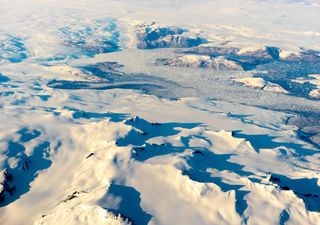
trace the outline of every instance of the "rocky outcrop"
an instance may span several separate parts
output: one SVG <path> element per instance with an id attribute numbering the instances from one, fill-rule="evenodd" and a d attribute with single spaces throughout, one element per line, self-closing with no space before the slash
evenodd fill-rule
<path id="1" fill-rule="evenodd" d="M 124 66 L 116 62 L 111 62 L 107 61 L 105 62 L 101 62 L 91 65 L 85 66 L 87 67 L 82 67 L 82 69 L 86 69 L 85 70 L 90 72 L 90 71 L 94 73 L 97 71 L 99 71 L 103 73 L 109 73 L 120 75 L 124 75 L 124 73 L 117 70 L 123 67 Z"/>
<path id="2" fill-rule="evenodd" d="M 171 58 L 165 58 L 159 59 L 156 61 L 156 65 L 161 65 L 179 67 L 196 68 L 200 68 L 218 70 L 243 70 L 241 66 L 237 63 L 231 60 L 229 60 L 222 56 L 216 57 L 205 56 L 195 55 L 176 55 Z"/>
<path id="3" fill-rule="evenodd" d="M 206 40 L 198 36 L 189 36 L 187 30 L 181 28 L 175 27 L 162 27 L 158 26 L 154 23 L 148 25 L 142 24 L 137 26 L 136 36 L 138 40 L 137 48 L 142 49 L 168 48 L 183 48 L 194 47 L 207 42 Z"/>
<path id="4" fill-rule="evenodd" d="M 316 50 L 308 49 L 302 49 L 298 52 L 293 52 L 284 50 L 277 47 L 269 46 L 258 48 L 249 46 L 244 48 L 231 47 L 221 46 L 199 46 L 186 50 L 178 50 L 175 52 L 179 53 L 203 55 L 218 56 L 226 56 L 231 58 L 237 60 L 245 62 L 253 62 L 253 60 L 259 60 L 260 62 L 264 62 L 274 60 L 278 60 L 290 62 L 302 61 L 307 62 L 320 62 L 320 51 Z"/>
<path id="5" fill-rule="evenodd" d="M 320 99 L 320 74 L 310 74 L 306 77 L 299 77 L 291 81 L 302 85 L 308 83 L 314 86 L 312 90 L 309 93 L 309 97 L 313 98 L 314 99 Z"/>
<path id="6" fill-rule="evenodd" d="M 104 209 L 96 205 L 85 204 L 81 203 L 73 203 L 75 202 L 67 203 L 64 202 L 58 205 L 53 213 L 47 215 L 43 215 L 35 221 L 34 225 L 51 225 L 60 224 L 62 220 L 64 225 L 70 225 L 76 224 L 81 225 L 94 225 L 92 224 L 98 225 L 102 224 L 107 225 L 131 225 L 132 223 L 127 219 L 123 218 L 120 214 L 116 215 L 115 214 Z"/>
<path id="7" fill-rule="evenodd" d="M 308 49 L 301 49 L 301 51 L 296 53 L 292 52 L 285 52 L 285 55 L 283 52 L 281 59 L 285 61 L 291 61 L 296 62 L 300 61 L 309 62 L 320 62 L 320 51 L 316 50 Z"/>
<path id="8" fill-rule="evenodd" d="M 253 58 L 263 60 L 279 59 L 280 55 L 280 49 L 276 47 L 268 46 L 260 48 L 249 47 L 245 48 L 228 47 L 212 46 L 201 46 L 186 50 L 183 51 L 179 50 L 176 52 L 185 53 L 202 55 L 219 56 L 227 56 L 237 58 Z"/>
<path id="9" fill-rule="evenodd" d="M 5 201 L 6 197 L 7 194 L 12 195 L 14 191 L 16 188 L 14 184 L 13 183 L 13 176 L 5 170 L 1 172 L 0 181 L 0 202 L 1 202 Z"/>
<path id="10" fill-rule="evenodd" d="M 232 61 L 236 62 L 241 65 L 244 70 L 250 70 L 256 68 L 258 65 L 271 62 L 272 61 L 279 60 L 280 56 L 280 48 L 268 46 L 260 48 L 250 47 L 244 48 L 213 46 L 200 46 L 191 49 L 185 50 L 178 50 L 177 53 L 191 54 L 198 55 L 205 55 L 213 57 L 222 56 L 227 58 Z"/>
<path id="11" fill-rule="evenodd" d="M 280 55 L 280 49 L 276 47 L 266 46 L 267 47 L 259 48 L 246 48 L 240 49 L 237 53 L 238 56 L 253 58 L 259 59 L 262 60 L 270 60 L 274 59 L 275 60 L 279 59 Z"/>
<path id="12" fill-rule="evenodd" d="M 114 20 L 110 20 L 97 20 L 92 23 L 83 23 L 79 22 L 78 26 L 68 26 L 64 27 L 59 30 L 58 34 L 63 44 L 71 48 L 70 52 L 73 53 L 69 56 L 78 58 L 81 55 L 85 55 L 91 57 L 93 57 L 98 54 L 118 51 L 121 49 L 119 39 L 119 33 L 117 28 L 117 24 Z"/>

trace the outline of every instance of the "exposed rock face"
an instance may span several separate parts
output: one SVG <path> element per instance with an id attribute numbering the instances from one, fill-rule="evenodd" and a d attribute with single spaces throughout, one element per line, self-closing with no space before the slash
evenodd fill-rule
<path id="1" fill-rule="evenodd" d="M 132 224 L 129 220 L 123 219 L 120 215 L 116 215 L 100 207 L 95 205 L 91 205 L 80 203 L 74 204 L 76 203 L 62 203 L 55 208 L 55 210 L 52 214 L 44 215 L 36 221 L 35 221 L 34 225 L 53 225 L 61 223 L 62 220 L 64 225 L 70 225 L 76 224 L 83 225 L 94 225 L 92 224 L 98 225 L 102 224 L 107 225 L 128 225 Z"/>
<path id="2" fill-rule="evenodd" d="M 219 70 L 243 70 L 241 66 L 237 63 L 233 61 L 229 60 L 224 57 L 221 56 L 217 57 L 204 56 L 196 55 L 176 55 L 175 57 L 169 58 L 158 59 L 156 62 L 156 65 L 162 65 L 179 67 L 196 68 L 201 68 Z"/>
<path id="3" fill-rule="evenodd" d="M 294 82 L 299 84 L 303 84 L 308 83 L 312 85 L 314 85 L 314 87 L 309 93 L 309 97 L 316 99 L 320 99 L 320 74 L 309 74 L 308 77 L 298 77 L 297 79 L 291 80 Z"/>
<path id="4" fill-rule="evenodd" d="M 309 49 L 303 49 L 298 53 L 288 53 L 284 55 L 284 56 L 280 58 L 285 61 L 298 61 L 315 62 L 320 62 L 320 51 Z"/>
<path id="5" fill-rule="evenodd" d="M 247 48 L 225 47 L 220 47 L 202 46 L 198 46 L 200 47 L 196 47 L 189 50 L 181 51 L 180 52 L 196 54 L 202 55 L 221 56 L 221 55 L 226 56 L 231 56 L 241 58 L 253 58 L 269 60 L 274 59 L 279 59 L 280 51 L 280 49 L 276 47 L 267 46 L 262 48 L 253 48 L 249 47 Z"/>
<path id="6" fill-rule="evenodd" d="M 263 89 L 263 90 L 271 92 L 274 92 L 287 94 L 288 92 L 288 91 L 284 89 L 284 88 L 277 84 L 271 82 L 267 82 L 267 84 Z"/>
<path id="7" fill-rule="evenodd" d="M 237 52 L 237 55 L 246 57 L 255 58 L 262 60 L 266 60 L 279 59 L 279 57 L 280 49 L 275 47 L 266 46 L 266 47 L 255 49 L 246 48 L 242 49 Z"/>
<path id="8" fill-rule="evenodd" d="M 246 48 L 224 47 L 218 47 L 201 46 L 190 49 L 190 50 L 180 51 L 180 53 L 191 54 L 213 56 L 211 57 L 223 56 L 227 58 L 232 61 L 236 62 L 241 65 L 244 70 L 250 70 L 261 64 L 270 62 L 275 60 L 279 60 L 280 56 L 280 49 L 276 47 L 266 46 L 267 47 L 257 48 L 250 47 Z"/>
<path id="9" fill-rule="evenodd" d="M 207 42 L 206 40 L 198 36 L 192 37 L 187 35 L 187 30 L 175 27 L 161 27 L 157 26 L 153 23 L 149 25 L 144 24 L 137 26 L 137 30 L 136 34 L 138 41 L 137 48 L 142 49 L 166 48 L 183 48 L 194 47 Z"/>
<path id="10" fill-rule="evenodd" d="M 62 41 L 66 46 L 70 47 L 74 50 L 72 56 L 73 57 L 81 55 L 92 57 L 98 54 L 118 51 L 121 47 L 119 41 L 119 35 L 116 22 L 113 20 L 97 20 L 92 24 L 80 23 L 76 26 L 64 27 L 60 29 L 58 33 Z"/>
<path id="11" fill-rule="evenodd" d="M 307 209 L 313 211 L 313 210 L 318 211 L 320 211 L 318 209 L 320 205 L 319 200 L 320 199 L 319 192 L 319 187 L 317 183 L 317 179 L 299 178 L 301 179 L 292 179 L 288 177 L 282 175 L 276 174 L 272 174 L 268 180 L 277 186 L 282 190 L 285 191 L 291 191 L 298 197 L 304 201 L 306 208 Z"/>
<path id="12" fill-rule="evenodd" d="M 14 184 L 12 183 L 13 179 L 13 176 L 5 170 L 1 172 L 0 177 L 0 202 L 2 202 L 6 199 L 6 195 L 12 195 L 14 191 L 16 188 Z"/>
<path id="13" fill-rule="evenodd" d="M 124 75 L 124 73 L 118 70 L 120 68 L 124 66 L 115 62 L 111 62 L 105 61 L 107 62 L 100 62 L 95 64 L 84 66 L 79 67 L 79 68 L 84 74 L 88 74 L 86 80 L 93 80 L 97 82 L 102 82 L 109 81 L 109 82 L 113 81 L 115 77 L 118 77 Z"/>
<path id="14" fill-rule="evenodd" d="M 239 61 L 248 62 L 252 61 L 253 59 L 258 60 L 261 62 L 267 62 L 273 60 L 279 60 L 291 62 L 292 61 L 320 62 L 320 51 L 309 49 L 303 49 L 299 52 L 293 52 L 285 51 L 277 47 L 267 46 L 260 48 L 247 47 L 247 48 L 226 47 L 214 46 L 215 47 L 209 46 L 200 46 L 185 50 L 177 50 L 177 53 L 185 53 L 202 55 L 219 56 L 226 56 Z"/>
<path id="15" fill-rule="evenodd" d="M 121 75 L 125 74 L 116 70 L 123 67 L 123 65 L 119 64 L 116 62 L 111 62 L 105 61 L 107 62 L 102 62 L 92 65 L 91 66 L 92 69 L 93 67 L 100 70 L 101 71 L 107 73 L 116 73 L 120 75 Z"/>

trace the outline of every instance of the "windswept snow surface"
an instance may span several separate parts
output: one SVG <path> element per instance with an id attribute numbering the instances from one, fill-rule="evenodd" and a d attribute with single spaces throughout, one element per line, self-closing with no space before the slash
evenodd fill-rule
<path id="1" fill-rule="evenodd" d="M 315 0 L 272 0 L 268 1 L 248 0 L 183 0 L 172 1 L 86 0 L 0 0 L 0 225 L 76 225 L 98 224 L 111 225 L 169 225 L 173 224 L 226 225 L 234 224 L 267 225 L 273 224 L 306 225 L 320 224 L 320 113 L 319 90 L 320 57 L 319 2 Z"/>

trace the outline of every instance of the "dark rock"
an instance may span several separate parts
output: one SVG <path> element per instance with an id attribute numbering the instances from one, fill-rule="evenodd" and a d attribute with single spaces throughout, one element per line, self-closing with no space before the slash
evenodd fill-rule
<path id="1" fill-rule="evenodd" d="M 272 175 L 271 175 L 269 180 L 274 183 L 280 183 L 280 178 L 276 177 L 275 177 Z"/>
<path id="2" fill-rule="evenodd" d="M 187 55 L 176 55 L 170 58 L 165 58 L 157 59 L 155 64 L 157 65 L 168 66 L 180 67 L 193 68 L 199 68 L 216 70 L 227 71 L 242 71 L 243 69 L 241 65 L 237 62 L 228 59 L 222 56 L 215 57 L 196 55 L 191 55 L 185 54 Z"/>
<path id="3" fill-rule="evenodd" d="M 85 192 L 76 191 L 74 192 L 70 195 L 64 200 L 61 202 L 67 202 L 73 199 L 78 198 L 80 194 L 84 193 Z"/>
<path id="4" fill-rule="evenodd" d="M 197 150 L 192 153 L 194 154 L 200 155 L 204 156 L 204 153 L 198 150 Z"/>
<path id="5" fill-rule="evenodd" d="M 136 152 L 141 152 L 145 151 L 145 148 L 143 147 L 134 147 L 133 151 L 134 150 Z"/>
<path id="6" fill-rule="evenodd" d="M 136 34 L 138 41 L 137 48 L 142 49 L 166 48 L 185 48 L 194 47 L 208 42 L 206 40 L 197 36 L 195 37 L 191 37 L 186 35 L 187 30 L 181 28 L 175 27 L 162 27 L 156 26 L 153 22 L 152 24 L 146 25 L 144 24 L 137 26 L 137 30 Z"/>
<path id="7" fill-rule="evenodd" d="M 93 156 L 94 154 L 95 153 L 91 153 L 85 158 L 87 159 Z"/>
<path id="8" fill-rule="evenodd" d="M 93 57 L 98 54 L 118 51 L 120 50 L 119 39 L 119 33 L 117 29 L 117 25 L 115 21 L 111 20 L 98 20 L 91 24 L 84 24 L 77 26 L 64 27 L 59 30 L 59 35 L 65 45 L 70 47 L 73 49 L 71 57 L 76 58 L 83 54 L 88 56 Z"/>
<path id="9" fill-rule="evenodd" d="M 268 46 L 263 48 L 250 51 L 245 52 L 239 55 L 247 57 L 254 58 L 262 60 L 270 60 L 274 59 L 275 60 L 279 59 L 279 57 L 280 49 L 275 47 L 270 47 Z"/>
<path id="10" fill-rule="evenodd" d="M 318 212 L 320 211 L 320 207 L 319 194 L 320 188 L 317 182 L 319 181 L 315 178 L 311 179 L 306 178 L 294 179 L 281 175 L 277 174 L 272 174 L 270 178 L 270 181 L 278 186 L 280 190 L 284 190 L 287 191 L 292 190 L 295 195 L 304 201 L 306 209 L 310 211 Z"/>
<path id="11" fill-rule="evenodd" d="M 1 181 L 0 186 L 1 187 L 2 185 L 2 190 L 0 190 L 0 202 L 1 202 L 5 201 L 6 197 L 5 197 L 7 192 L 11 197 L 16 189 L 15 185 L 13 183 L 13 175 L 6 171 L 4 171 L 3 174 L 4 179 Z"/>
<path id="12" fill-rule="evenodd" d="M 286 191 L 291 190 L 288 186 L 285 186 L 281 187 L 281 190 L 288 190 Z"/>

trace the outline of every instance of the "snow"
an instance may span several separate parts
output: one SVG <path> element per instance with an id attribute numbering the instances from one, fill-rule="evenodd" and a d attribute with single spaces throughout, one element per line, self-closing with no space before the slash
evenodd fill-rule
<path id="1" fill-rule="evenodd" d="M 208 56 L 190 55 L 185 55 L 183 56 L 182 56 L 184 60 L 188 62 L 195 63 L 199 61 L 199 60 L 203 60 L 205 61 L 210 60 L 210 57 Z"/>
<path id="2" fill-rule="evenodd" d="M 265 48 L 250 47 L 243 47 L 245 48 L 241 48 L 237 53 L 240 55 L 251 53 L 251 52 L 255 52 L 261 50 L 265 50 Z"/>
<path id="3" fill-rule="evenodd" d="M 296 218 L 290 212 L 304 207 L 293 193 L 288 200 L 281 200 L 286 195 L 285 191 L 278 192 L 276 188 L 269 184 L 264 184 L 270 191 L 272 198 L 266 197 L 264 205 L 259 206 L 261 197 L 254 197 L 256 193 L 263 193 L 249 177 L 254 176 L 259 180 L 271 173 L 289 174 L 294 177 L 313 177 L 308 168 L 298 167 L 284 159 L 278 159 L 283 153 L 272 147 L 276 142 L 266 140 L 264 148 L 268 148 L 268 155 L 266 150 L 258 149 L 255 144 L 264 144 L 253 140 L 256 133 L 270 135 L 279 138 L 279 147 L 290 142 L 307 149 L 314 149 L 310 144 L 299 141 L 294 135 L 288 136 L 288 130 L 294 131 L 295 127 L 283 124 L 287 114 L 221 102 L 204 102 L 197 99 L 182 99 L 178 101 L 172 101 L 120 89 L 104 92 L 94 92 L 78 91 L 82 99 L 78 103 L 69 98 L 61 98 L 62 92 L 58 91 L 48 100 L 53 111 L 43 114 L 42 110 L 23 109 L 24 113 L 18 117 L 25 127 L 32 127 L 42 132 L 40 136 L 25 143 L 26 146 L 44 139 L 50 141 L 52 166 L 39 174 L 35 181 L 31 183 L 31 189 L 18 200 L 7 206 L 1 217 L 9 224 L 19 224 L 23 221 L 31 221 L 36 220 L 45 224 L 54 224 L 57 219 L 65 218 L 67 223 L 87 215 L 90 221 L 106 222 L 95 214 L 106 213 L 98 206 L 121 213 L 122 217 L 128 216 L 120 200 L 121 196 L 107 193 L 112 185 L 131 187 L 140 193 L 140 203 L 134 201 L 126 207 L 137 213 L 136 222 L 146 214 L 151 215 L 150 223 L 165 224 L 176 222 L 192 224 L 197 221 L 203 224 L 239 224 L 241 220 L 239 213 L 235 208 L 235 194 L 239 188 L 224 189 L 214 182 L 206 182 L 205 179 L 223 179 L 223 183 L 245 185 L 244 189 L 249 191 L 248 197 L 256 199 L 248 202 L 248 209 L 242 212 L 244 217 L 249 216 L 252 221 L 260 221 L 265 215 L 262 209 L 267 205 L 273 213 L 269 215 L 270 219 L 276 221 L 282 209 L 289 208 L 290 218 Z M 75 108 L 86 108 L 80 104 L 87 99 L 91 99 L 90 109 L 85 109 L 97 113 L 90 115 L 98 121 L 92 122 L 89 113 L 79 113 L 71 108 L 61 108 L 62 105 L 71 105 Z M 302 151 L 293 149 L 288 145 L 287 152 L 293 155 L 298 154 L 297 161 L 306 160 Z M 301 216 L 300 221 L 308 221 L 316 224 L 317 220 L 313 218 L 314 212 L 310 212 Z M 9 119 L 21 110 L 18 106 L 14 108 L 7 108 L 4 113 Z M 83 193 L 67 204 L 59 203 L 76 191 Z M 253 135 L 251 139 L 234 137 L 234 130 L 242 130 L 243 134 Z M 140 118 L 130 119 L 133 108 Z M 138 150 L 135 156 L 131 148 L 144 147 L 144 151 Z M 204 107 L 215 112 L 203 111 L 191 106 Z M 249 115 L 246 120 L 238 119 L 235 115 Z M 20 217 L 10 217 L 12 211 L 19 213 Z M 198 164 L 203 154 L 209 158 Z M 274 206 L 274 198 L 279 199 L 279 206 Z M 224 154 L 233 154 L 228 160 L 224 159 Z M 261 213 L 253 213 L 251 209 L 258 210 L 260 206 Z M 164 143 L 166 151 L 161 154 L 161 147 Z M 31 96 L 28 103 L 37 104 Z M 19 129 L 20 124 L 16 123 L 14 130 Z M 80 203 L 72 209 L 75 200 Z M 313 163 L 314 169 L 318 169 L 317 163 Z M 181 172 L 186 170 L 188 177 Z M 161 123 L 155 125 L 148 121 Z M 36 198 L 38 204 L 32 204 Z M 189 212 L 187 221 L 185 212 Z M 190 137 L 190 142 L 183 140 Z M 48 216 L 39 219 L 43 214 Z M 203 153 L 195 153 L 196 149 Z M 289 139 L 282 142 L 281 138 Z M 240 165 L 246 165 L 242 170 Z"/>
<path id="4" fill-rule="evenodd" d="M 62 222 L 67 225 L 77 224 L 90 225 L 102 224 L 109 225 L 128 225 L 132 223 L 127 222 L 120 217 L 115 215 L 100 207 L 82 204 L 73 204 L 75 205 L 69 204 L 67 207 L 66 204 L 62 204 L 60 203 L 55 212 L 49 215 L 45 215 L 34 223 L 36 225 L 43 225 L 58 224 Z"/>
<path id="5" fill-rule="evenodd" d="M 235 81 L 245 85 L 249 87 L 261 89 L 267 91 L 281 93 L 288 93 L 286 90 L 279 85 L 271 82 L 266 81 L 262 78 L 258 77 L 251 77 L 247 78 L 240 78 L 234 79 Z"/>
<path id="6" fill-rule="evenodd" d="M 233 70 L 242 71 L 243 69 L 239 64 L 231 60 L 229 60 L 222 56 L 215 57 L 213 58 L 209 56 L 203 55 L 199 55 L 185 54 L 183 55 L 176 55 L 171 58 L 158 59 L 156 62 L 156 65 L 165 65 L 177 67 L 198 68 L 226 71 L 231 71 Z"/>
<path id="7" fill-rule="evenodd" d="M 283 50 L 279 52 L 281 53 L 279 54 L 281 59 L 286 59 L 291 57 L 292 56 L 298 56 L 298 57 L 302 54 L 298 51 L 291 51 L 293 50 L 289 51 L 287 50 Z"/>
<path id="8" fill-rule="evenodd" d="M 312 78 L 313 79 L 309 81 L 310 83 L 315 85 L 319 87 L 320 85 L 320 74 L 311 74 L 308 76 Z"/>
<path id="9" fill-rule="evenodd" d="M 311 96 L 309 97 L 318 98 L 319 100 L 320 96 L 320 89 L 316 89 L 311 91 L 310 91 L 309 95 Z"/>
<path id="10" fill-rule="evenodd" d="M 320 74 L 309 74 L 307 78 L 302 77 L 298 77 L 298 78 L 291 81 L 301 84 L 309 83 L 315 86 L 315 88 L 309 92 L 309 96 L 313 98 L 318 99 L 320 98 Z"/>
<path id="11" fill-rule="evenodd" d="M 267 82 L 262 78 L 238 78 L 240 79 L 235 79 L 235 81 L 239 82 L 251 87 L 257 88 L 261 88 L 261 89 L 266 86 Z"/>
<path id="12" fill-rule="evenodd" d="M 136 28 L 140 23 L 150 24 L 183 28 L 210 41 L 207 46 L 221 44 L 236 47 L 244 54 L 266 51 L 266 46 L 277 46 L 282 49 L 280 58 L 289 57 L 292 52 L 299 52 L 301 46 L 307 49 L 319 49 L 317 25 L 320 5 L 315 1 L 254 1 L 222 1 L 190 0 L 167 1 L 105 1 L 1 0 L 0 31 L 0 219 L 0 225 L 108 224 L 113 225 L 137 224 L 142 225 L 193 224 L 259 224 L 320 224 L 319 145 L 319 127 L 289 123 L 292 118 L 305 119 L 305 115 L 318 119 L 320 101 L 292 96 L 280 85 L 254 76 L 252 71 L 201 70 L 197 68 L 170 67 L 155 65 L 156 59 L 176 56 L 174 49 L 159 49 L 145 50 L 137 49 Z M 191 63 L 210 60 L 231 67 L 238 65 L 224 57 L 214 57 L 185 54 L 182 59 Z M 308 78 L 296 78 L 297 83 L 309 82 L 314 87 L 310 94 L 316 99 L 320 75 L 310 73 Z M 301 11 L 309 11 L 302 16 Z"/>

